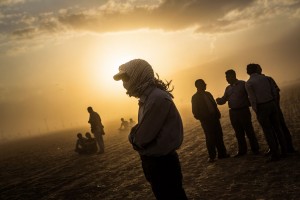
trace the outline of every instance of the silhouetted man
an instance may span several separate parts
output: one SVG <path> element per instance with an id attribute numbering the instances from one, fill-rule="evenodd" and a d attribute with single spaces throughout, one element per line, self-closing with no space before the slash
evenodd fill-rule
<path id="1" fill-rule="evenodd" d="M 182 200 L 187 199 L 185 192 L 182 186 L 182 176 L 180 162 L 176 151 L 182 143 L 183 139 L 183 127 L 181 117 L 172 99 L 171 91 L 169 87 L 170 82 L 166 83 L 154 77 L 154 73 L 150 64 L 144 60 L 140 59 L 134 59 L 124 64 L 119 67 L 119 73 L 114 76 L 114 80 L 122 80 L 124 88 L 127 90 L 127 95 L 139 98 L 138 124 L 133 127 L 129 135 L 129 140 L 135 150 L 139 153 L 142 163 L 143 170 L 146 178 L 151 185 L 153 193 L 157 199 L 169 200 L 173 199 Z"/>
<path id="2" fill-rule="evenodd" d="M 276 104 L 278 107 L 279 116 L 280 124 L 282 128 L 282 132 L 283 131 L 287 146 L 287 152 L 290 153 L 294 153 L 295 151 L 292 141 L 292 137 L 288 128 L 285 121 L 283 113 L 280 106 L 280 89 L 275 81 L 272 77 L 268 76 L 266 76 L 269 80 L 271 84 L 275 87 L 276 95 L 274 96 Z M 260 74 L 265 75 L 263 74 L 262 73 L 262 69 L 260 65 L 258 63 L 257 66 L 257 73 Z"/>
<path id="3" fill-rule="evenodd" d="M 246 88 L 248 95 L 252 108 L 257 114 L 257 118 L 263 130 L 265 137 L 270 149 L 271 156 L 269 161 L 274 161 L 279 160 L 280 156 L 279 154 L 278 141 L 279 141 L 281 147 L 281 151 L 284 157 L 286 154 L 286 142 L 281 128 L 279 119 L 278 110 L 275 100 L 277 99 L 276 94 L 276 88 L 272 85 L 267 77 L 263 75 L 257 73 L 257 64 L 247 64 L 247 72 L 250 76 L 249 80 L 246 83 Z"/>
<path id="4" fill-rule="evenodd" d="M 251 119 L 251 113 L 249 107 L 250 105 L 247 92 L 245 88 L 245 81 L 237 80 L 235 71 L 231 69 L 225 72 L 227 81 L 230 85 L 226 87 L 223 97 L 216 99 L 217 104 L 222 105 L 228 101 L 230 121 L 235 132 L 238 143 L 238 153 L 233 157 L 239 157 L 245 155 L 247 152 L 247 143 L 245 137 L 245 133 L 248 138 L 252 151 L 255 155 L 259 153 L 259 146 L 253 127 Z"/>
<path id="5" fill-rule="evenodd" d="M 216 103 L 213 97 L 210 93 L 206 91 L 206 84 L 203 79 L 199 79 L 195 81 L 195 87 L 197 88 L 197 92 L 192 96 L 192 112 L 195 118 L 200 121 L 205 134 L 207 150 L 208 150 L 209 156 L 208 162 L 213 162 L 216 157 L 216 148 L 217 150 L 219 159 L 225 158 L 229 157 L 223 141 L 223 135 L 222 128 L 220 123 L 220 119 L 221 115 Z"/>
<path id="6" fill-rule="evenodd" d="M 87 109 L 90 115 L 88 123 L 90 123 L 91 127 L 91 131 L 94 135 L 94 137 L 95 137 L 99 147 L 99 154 L 104 153 L 104 146 L 103 135 L 105 134 L 104 131 L 104 126 L 102 124 L 101 119 L 98 113 L 94 111 L 92 107 L 88 107 Z"/>

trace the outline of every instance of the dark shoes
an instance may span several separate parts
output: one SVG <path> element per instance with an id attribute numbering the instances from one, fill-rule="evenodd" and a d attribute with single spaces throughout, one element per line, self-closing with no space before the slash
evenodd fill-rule
<path id="1" fill-rule="evenodd" d="M 102 151 L 97 152 L 97 154 L 103 154 L 104 152 L 104 150 Z"/>
<path id="2" fill-rule="evenodd" d="M 271 154 L 271 152 L 269 148 L 264 154 L 266 156 L 270 156 Z"/>
<path id="3" fill-rule="evenodd" d="M 231 156 L 228 154 L 224 154 L 226 155 L 220 155 L 219 154 L 218 159 L 222 159 L 229 158 Z"/>
<path id="4" fill-rule="evenodd" d="M 215 159 L 213 158 L 208 158 L 207 162 L 211 163 L 215 162 Z"/>
<path id="5" fill-rule="evenodd" d="M 278 156 L 270 156 L 267 160 L 266 162 L 275 162 L 280 160 L 280 157 Z"/>
<path id="6" fill-rule="evenodd" d="M 238 158 L 243 156 L 247 154 L 246 153 L 242 153 L 238 152 L 235 156 L 234 154 L 234 158 Z"/>
<path id="7" fill-rule="evenodd" d="M 287 153 L 291 154 L 294 153 L 298 153 L 296 152 L 298 151 L 293 148 L 289 149 L 287 149 Z"/>

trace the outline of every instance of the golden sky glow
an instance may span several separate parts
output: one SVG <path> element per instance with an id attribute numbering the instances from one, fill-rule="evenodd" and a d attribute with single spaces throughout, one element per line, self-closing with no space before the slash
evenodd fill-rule
<path id="1" fill-rule="evenodd" d="M 69 1 L 61 0 L 1 0 L 0 5 L 0 134 L 11 136 L 29 132 L 33 134 L 46 131 L 46 124 L 53 130 L 83 125 L 88 125 L 86 107 L 93 106 L 106 122 L 124 117 L 136 117 L 137 109 L 137 99 L 127 97 L 121 82 L 114 81 L 112 77 L 118 70 L 118 66 L 134 58 L 141 58 L 147 60 L 162 79 L 173 80 L 175 101 L 179 108 L 189 108 L 191 95 L 195 92 L 194 83 L 195 79 L 202 78 L 206 80 L 209 89 L 215 97 L 222 95 L 227 84 L 223 73 L 230 68 L 235 69 L 239 78 L 245 80 L 249 77 L 245 72 L 246 65 L 251 62 L 260 63 L 263 68 L 263 72 L 273 77 L 282 86 L 299 80 L 300 20 L 300 2 L 296 0 L 274 0 L 256 1 L 240 0 L 218 1 L 158 0 L 139 0 L 122 1 L 114 0 Z"/>

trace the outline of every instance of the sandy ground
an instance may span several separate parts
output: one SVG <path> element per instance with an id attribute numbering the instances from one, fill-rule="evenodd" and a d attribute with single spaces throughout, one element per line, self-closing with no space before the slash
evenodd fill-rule
<path id="1" fill-rule="evenodd" d="M 18 200 L 33 199 L 82 199 L 120 200 L 127 199 L 154 199 L 149 185 L 146 181 L 142 171 L 138 154 L 132 149 L 127 140 L 127 133 L 118 131 L 110 124 L 106 129 L 107 136 L 105 136 L 106 152 L 100 155 L 80 156 L 74 152 L 75 136 L 78 131 L 89 131 L 84 128 L 80 130 L 69 130 L 45 136 L 7 143 L 0 146 L 0 199 Z M 183 145 L 178 151 L 180 157 L 184 179 L 183 184 L 189 199 L 216 199 L 255 199 L 259 200 L 280 199 L 300 199 L 300 158 L 299 153 L 289 155 L 289 157 L 275 163 L 266 163 L 266 158 L 262 155 L 256 156 L 249 154 L 241 158 L 230 158 L 222 160 L 218 160 L 214 163 L 207 163 L 207 151 L 205 145 L 204 135 L 199 123 L 190 116 L 183 116 L 185 131 L 185 137 Z M 295 149 L 300 150 L 300 95 L 299 86 L 282 90 L 282 107 L 288 125 L 293 136 Z M 228 118 L 227 108 L 222 113 L 222 125 L 224 133 L 224 139 L 228 152 L 233 156 L 236 152 L 236 140 Z M 266 150 L 267 146 L 260 128 L 253 114 L 254 124 L 262 151 Z"/>

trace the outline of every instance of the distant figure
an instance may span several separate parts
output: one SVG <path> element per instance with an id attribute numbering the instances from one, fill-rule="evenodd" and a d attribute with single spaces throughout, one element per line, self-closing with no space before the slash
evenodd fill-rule
<path id="1" fill-rule="evenodd" d="M 237 80 L 235 71 L 231 69 L 225 72 L 227 81 L 230 85 L 226 87 L 223 97 L 215 99 L 218 105 L 223 105 L 228 101 L 230 120 L 236 136 L 238 143 L 238 153 L 233 157 L 239 157 L 245 155 L 247 152 L 247 143 L 245 138 L 245 134 L 247 135 L 252 151 L 255 155 L 259 154 L 259 146 L 254 130 L 251 119 L 251 113 L 249 108 L 250 104 L 247 92 L 245 88 L 245 81 Z"/>
<path id="2" fill-rule="evenodd" d="M 97 143 L 95 138 L 92 138 L 91 134 L 88 132 L 87 131 L 85 135 L 87 139 L 86 140 L 86 147 L 87 153 L 91 154 L 96 153 L 98 149 L 97 147 Z"/>
<path id="3" fill-rule="evenodd" d="M 252 63 L 247 65 L 247 73 L 251 76 L 246 83 L 246 88 L 251 105 L 253 110 L 256 112 L 257 118 L 263 130 L 265 137 L 270 149 L 270 157 L 267 161 L 276 161 L 280 159 L 278 143 L 279 141 L 281 148 L 282 156 L 286 156 L 287 151 L 285 138 L 281 127 L 279 118 L 278 107 L 276 103 L 277 95 L 276 88 L 272 85 L 267 77 L 263 75 L 257 73 L 257 64 Z"/>
<path id="4" fill-rule="evenodd" d="M 129 126 L 132 128 L 136 123 L 131 117 L 129 121 Z"/>
<path id="5" fill-rule="evenodd" d="M 134 59 L 124 64 L 119 67 L 119 73 L 114 76 L 114 80 L 122 80 L 124 88 L 126 89 L 129 96 L 133 96 L 139 99 L 139 103 L 138 124 L 133 127 L 129 135 L 129 140 L 133 147 L 139 154 L 141 158 L 143 170 L 146 178 L 151 185 L 153 193 L 157 199 L 172 199 L 183 200 L 187 199 L 185 192 L 182 186 L 182 176 L 180 162 L 176 151 L 182 143 L 183 139 L 183 127 L 180 115 L 172 99 L 171 91 L 169 87 L 170 82 L 165 83 L 158 78 L 155 78 L 153 70 L 150 64 L 144 60 L 138 59 Z"/>
<path id="6" fill-rule="evenodd" d="M 98 113 L 94 111 L 93 111 L 92 107 L 88 107 L 87 109 L 90 115 L 88 123 L 90 123 L 91 127 L 91 131 L 94 135 L 94 137 L 95 137 L 99 147 L 99 154 L 104 153 L 104 146 L 103 135 L 105 135 L 104 128 L 104 126 L 102 124 L 101 119 Z"/>
<path id="7" fill-rule="evenodd" d="M 129 126 L 129 122 L 125 120 L 123 119 L 125 118 L 121 118 L 121 124 L 119 130 L 128 130 Z"/>
<path id="8" fill-rule="evenodd" d="M 87 149 L 86 146 L 87 142 L 86 138 L 84 138 L 80 132 L 79 134 L 78 132 L 77 137 L 78 138 L 75 146 L 75 152 L 77 152 L 79 154 L 85 154 L 87 153 Z"/>
<path id="9" fill-rule="evenodd" d="M 276 104 L 278 107 L 280 124 L 282 128 L 286 142 L 287 146 L 287 153 L 292 153 L 296 152 L 293 145 L 292 138 L 291 134 L 286 124 L 283 113 L 280 106 L 280 89 L 275 81 L 272 77 L 268 76 L 266 76 L 269 80 L 271 84 L 275 87 L 277 94 L 274 96 Z M 257 73 L 263 75 L 265 74 L 262 74 L 262 70 L 261 66 L 257 64 Z"/>
<path id="10" fill-rule="evenodd" d="M 210 93 L 206 91 L 206 84 L 203 79 L 199 79 L 195 81 L 195 87 L 197 88 L 197 92 L 192 96 L 192 112 L 196 120 L 200 120 L 203 129 L 205 134 L 207 150 L 208 150 L 209 156 L 208 162 L 214 162 L 216 155 L 216 148 L 218 152 L 218 158 L 221 159 L 231 157 L 227 153 L 227 151 L 223 141 L 223 135 L 222 128 L 220 123 L 220 119 L 221 115 L 216 103 L 213 97 Z"/>

